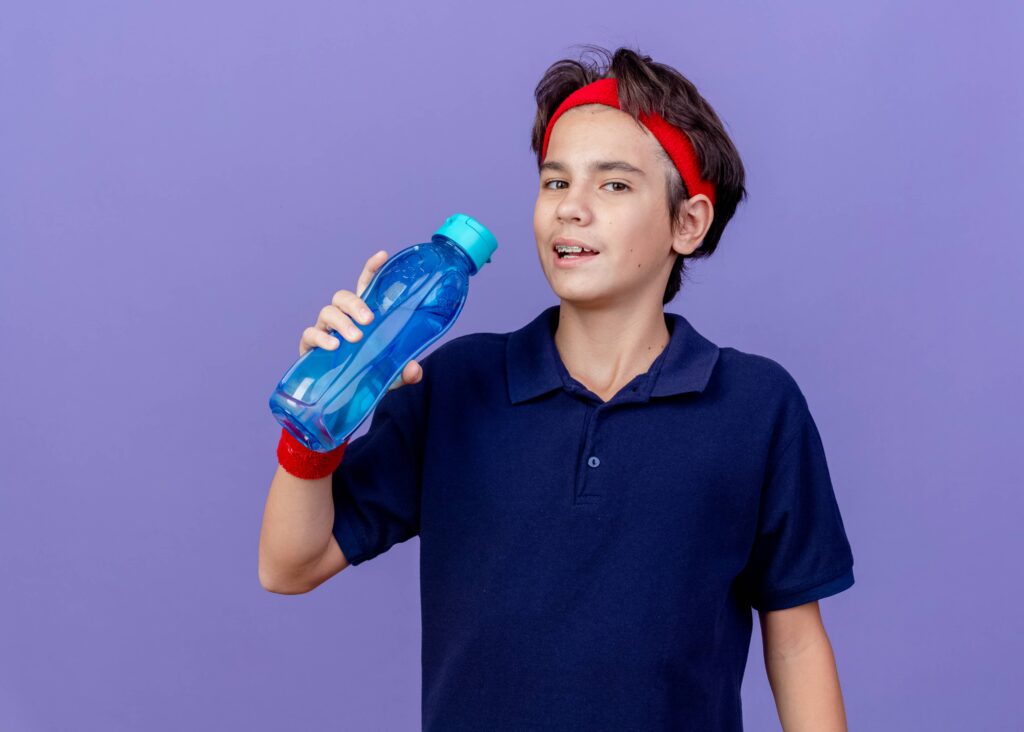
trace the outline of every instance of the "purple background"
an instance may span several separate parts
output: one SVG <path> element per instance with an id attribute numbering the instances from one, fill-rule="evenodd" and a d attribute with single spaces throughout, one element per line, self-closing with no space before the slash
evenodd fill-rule
<path id="1" fill-rule="evenodd" d="M 268 412 L 269 391 L 296 356 L 300 334 L 337 289 L 351 289 L 368 255 L 424 240 L 453 212 L 467 212 L 495 231 L 501 247 L 475 284 L 465 311 L 441 342 L 472 331 L 512 331 L 557 300 L 541 273 L 530 223 L 538 179 L 528 144 L 535 85 L 546 67 L 585 42 L 635 46 L 688 75 L 724 119 L 747 167 L 749 194 L 719 246 L 670 305 L 715 342 L 778 359 L 800 383 L 821 431 L 855 559 L 856 585 L 821 604 L 837 659 L 851 730 L 1008 729 L 1022 724 L 1016 670 L 1023 650 L 1021 626 L 1022 331 L 1024 257 L 1017 226 L 1024 152 L 1024 101 L 1017 48 L 1024 38 L 1020 3 L 703 4 L 533 3 L 498 10 L 473 3 L 423 4 L 24 2 L 6 5 L 0 29 L 0 306 L 5 398 L 0 471 L 0 727 L 4 730 L 414 730 L 420 717 L 418 538 L 299 597 L 268 594 L 257 582 L 257 543 L 280 428 Z M 742 701 L 748 730 L 779 729 L 755 617 Z"/>

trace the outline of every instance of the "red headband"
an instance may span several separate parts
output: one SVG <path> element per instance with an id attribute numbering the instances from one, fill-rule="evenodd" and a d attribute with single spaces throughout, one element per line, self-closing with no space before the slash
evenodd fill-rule
<path id="1" fill-rule="evenodd" d="M 704 193 L 714 205 L 715 199 L 715 188 L 713 182 L 701 179 L 699 159 L 693 146 L 685 132 L 667 122 L 662 116 L 655 112 L 650 115 L 641 112 L 638 119 L 655 137 L 671 158 L 681 175 L 690 196 Z M 548 123 L 545 133 L 541 159 L 546 158 L 548 143 L 554 124 L 565 111 L 579 105 L 597 103 L 620 109 L 618 97 L 617 82 L 616 78 L 603 78 L 581 87 L 567 97 L 558 107 Z"/>

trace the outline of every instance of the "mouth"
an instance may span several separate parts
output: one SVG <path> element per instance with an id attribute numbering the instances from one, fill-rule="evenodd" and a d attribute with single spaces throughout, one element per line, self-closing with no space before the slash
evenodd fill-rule
<path id="1" fill-rule="evenodd" d="M 551 246 L 557 260 L 568 260 L 585 258 L 599 255 L 598 251 L 578 240 L 569 239 L 560 237 L 555 240 Z"/>

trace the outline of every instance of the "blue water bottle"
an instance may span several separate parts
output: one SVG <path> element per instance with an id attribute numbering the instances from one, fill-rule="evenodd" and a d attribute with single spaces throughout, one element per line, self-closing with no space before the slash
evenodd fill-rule
<path id="1" fill-rule="evenodd" d="M 268 402 L 275 418 L 297 439 L 316 452 L 327 452 L 343 444 L 368 416 L 409 361 L 413 359 L 450 328 L 460 314 L 468 294 L 469 277 L 478 273 L 498 246 L 494 235 L 472 217 L 457 213 L 446 220 L 428 242 L 412 245 L 396 253 L 378 270 L 360 297 L 375 314 L 369 325 L 353 324 L 364 332 L 362 339 L 351 343 L 332 330 L 340 345 L 330 350 L 314 347 L 301 356 L 283 376 Z"/>

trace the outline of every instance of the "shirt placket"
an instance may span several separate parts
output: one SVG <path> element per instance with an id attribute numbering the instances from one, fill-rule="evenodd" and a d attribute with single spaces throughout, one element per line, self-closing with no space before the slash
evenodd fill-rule
<path id="1" fill-rule="evenodd" d="M 599 502 L 603 496 L 596 472 L 600 469 L 600 456 L 594 454 L 595 435 L 603 415 L 604 405 L 596 405 L 588 402 L 583 424 L 581 441 L 582 445 L 577 461 L 576 478 L 573 495 L 573 505 L 584 505 Z M 594 483 L 598 484 L 597 490 L 592 487 Z"/>
<path id="2" fill-rule="evenodd" d="M 606 494 L 603 478 L 608 468 L 601 453 L 599 434 L 599 429 L 605 426 L 613 410 L 617 408 L 629 408 L 630 404 L 644 400 L 642 379 L 639 377 L 629 385 L 612 400 L 608 402 L 601 402 L 598 397 L 574 380 L 567 388 L 583 402 L 585 410 L 580 441 L 581 447 L 578 453 L 572 497 L 572 506 L 599 504 Z"/>

